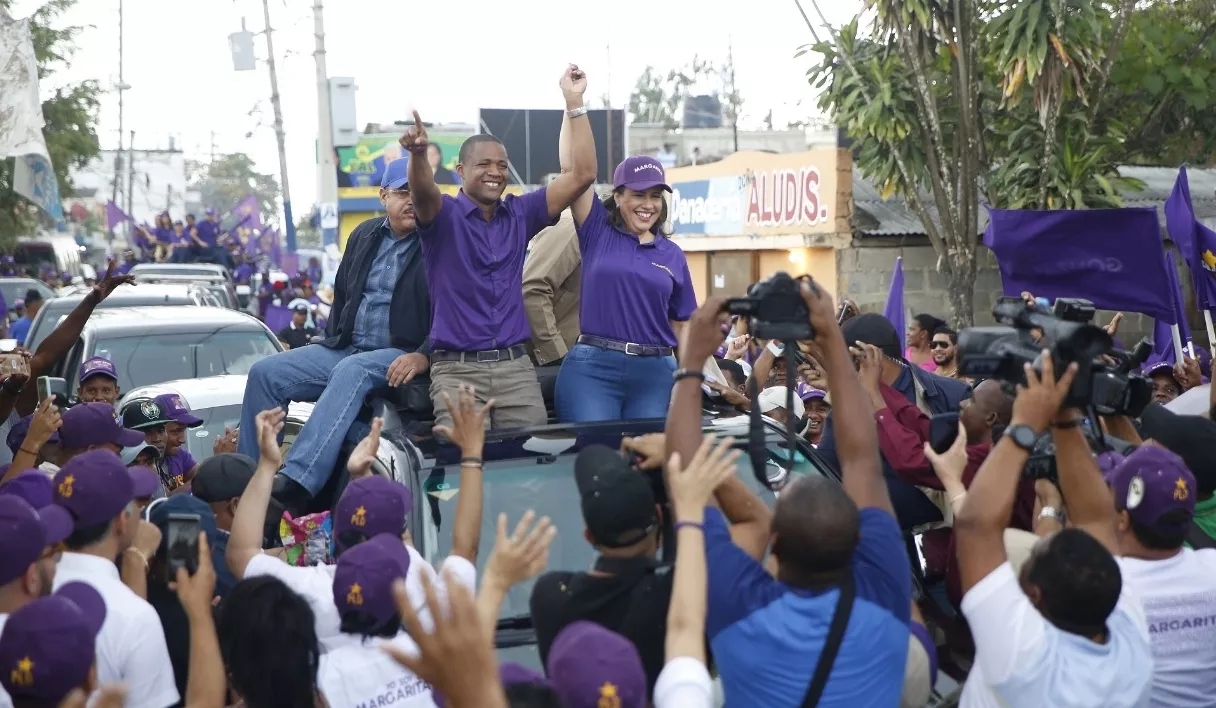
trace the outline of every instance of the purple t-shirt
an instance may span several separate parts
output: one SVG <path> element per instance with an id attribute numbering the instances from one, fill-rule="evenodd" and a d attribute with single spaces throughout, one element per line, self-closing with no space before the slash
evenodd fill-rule
<path id="1" fill-rule="evenodd" d="M 198 236 L 203 243 L 210 247 L 216 247 L 218 240 L 218 224 L 204 219 L 196 224 Z"/>
<path id="2" fill-rule="evenodd" d="M 556 222 L 549 216 L 545 188 L 522 195 L 508 195 L 500 203 L 489 223 L 483 218 L 480 208 L 461 191 L 456 198 L 444 194 L 440 211 L 432 223 L 418 228 L 432 306 L 431 342 L 433 350 L 480 351 L 510 347 L 531 339 L 531 330 L 525 314 L 522 292 L 523 263 L 529 241 L 536 233 Z"/>
<path id="3" fill-rule="evenodd" d="M 171 483 L 175 489 L 185 483 L 187 474 L 196 465 L 195 461 L 188 451 L 184 447 L 178 449 L 176 453 L 171 455 L 167 455 L 165 459 L 166 469 Z"/>
<path id="4" fill-rule="evenodd" d="M 580 325 L 582 333 L 625 342 L 650 345 L 677 346 L 677 338 L 670 324 L 671 320 L 686 321 L 697 307 L 696 298 L 684 252 L 679 246 L 663 236 L 658 236 L 650 243 L 642 244 L 637 236 L 612 225 L 607 211 L 597 194 L 593 198 L 588 216 L 577 230 L 582 259 L 582 294 L 580 305 Z"/>

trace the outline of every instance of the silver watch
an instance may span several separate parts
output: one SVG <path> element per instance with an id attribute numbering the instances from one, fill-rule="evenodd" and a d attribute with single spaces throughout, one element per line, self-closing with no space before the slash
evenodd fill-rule
<path id="1" fill-rule="evenodd" d="M 588 113 L 588 108 L 585 106 L 581 106 L 573 109 L 568 109 L 566 112 L 568 118 L 573 119 L 584 115 Z"/>
<path id="2" fill-rule="evenodd" d="M 1062 510 L 1053 506 L 1043 506 L 1036 520 L 1051 519 L 1062 525 L 1065 525 L 1065 515 Z"/>

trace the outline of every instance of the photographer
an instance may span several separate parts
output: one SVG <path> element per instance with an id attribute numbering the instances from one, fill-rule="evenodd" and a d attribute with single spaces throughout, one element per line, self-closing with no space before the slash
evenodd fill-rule
<path id="1" fill-rule="evenodd" d="M 1100 474 L 1080 424 L 1082 412 L 1062 407 L 1079 367 L 1072 363 L 1057 380 L 1051 354 L 1045 352 L 1039 360 L 1041 375 L 1028 363 L 1023 367 L 1026 383 L 1014 402 L 1011 423 L 978 472 L 954 524 L 963 597 L 962 610 L 969 623 L 976 648 L 975 663 L 964 687 L 961 705 L 1039 708 L 1058 705 L 1116 708 L 1146 705 L 1151 687 L 1152 663 L 1147 626 L 1140 602 L 1124 582 L 1114 555 L 1119 548 L 1112 496 Z M 1008 561 L 1003 537 L 1009 523 L 1021 473 L 1039 436 L 1050 427 L 1056 450 L 1060 489 L 1069 506 L 1071 526 L 1040 541 L 1018 575 Z"/>

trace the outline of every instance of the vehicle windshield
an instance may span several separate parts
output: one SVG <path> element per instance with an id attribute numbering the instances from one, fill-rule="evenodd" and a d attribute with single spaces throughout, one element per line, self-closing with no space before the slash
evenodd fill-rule
<path id="1" fill-rule="evenodd" d="M 199 462 L 213 456 L 213 446 L 216 438 L 223 436 L 226 427 L 237 428 L 240 422 L 241 412 L 241 404 L 231 405 L 205 409 L 192 409 L 192 413 L 203 421 L 202 425 L 187 432 L 186 439 L 188 450 L 193 458 Z"/>
<path id="2" fill-rule="evenodd" d="M 591 567 L 597 553 L 583 537 L 584 528 L 573 471 L 576 454 L 547 455 L 539 452 L 535 457 L 485 462 L 482 526 L 477 566 L 479 574 L 483 571 L 497 535 L 497 515 L 505 512 L 511 529 L 528 509 L 534 510 L 538 517 L 548 516 L 559 531 L 549 550 L 548 569 L 584 570 Z M 423 538 L 419 545 L 428 561 L 437 567 L 451 551 L 452 529 L 460 488 L 460 469 L 458 463 L 424 470 Z M 529 600 L 533 581 L 515 585 L 509 592 L 500 612 L 500 619 L 529 615 Z M 758 483 L 745 452 L 738 462 L 738 477 L 770 507 L 775 503 L 775 494 Z M 795 477 L 818 473 L 812 464 L 799 455 L 793 471 Z M 784 457 L 786 451 L 775 442 L 768 445 L 769 458 Z M 768 473 L 785 472 L 770 464 Z"/>
<path id="3" fill-rule="evenodd" d="M 28 291 L 32 288 L 38 290 L 46 301 L 50 301 L 55 295 L 54 291 L 49 287 L 35 281 L 10 279 L 0 279 L 0 291 L 9 310 L 18 299 L 24 300 Z"/>
<path id="4" fill-rule="evenodd" d="M 254 363 L 279 351 L 270 337 L 260 330 L 229 330 L 198 332 L 154 333 L 137 336 L 99 338 L 87 356 L 100 356 L 113 362 L 118 370 L 120 388 L 125 391 L 178 379 L 193 379 L 227 374 L 246 375 Z"/>

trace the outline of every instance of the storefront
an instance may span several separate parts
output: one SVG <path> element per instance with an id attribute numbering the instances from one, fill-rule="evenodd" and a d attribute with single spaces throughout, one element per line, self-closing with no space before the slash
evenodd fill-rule
<path id="1" fill-rule="evenodd" d="M 788 154 L 749 151 L 736 153 L 714 163 L 668 170 L 667 177 L 673 189 L 669 205 L 669 217 L 674 239 L 685 250 L 699 301 L 712 294 L 735 296 L 744 294 L 748 285 L 782 270 L 794 275 L 810 274 L 835 294 L 837 285 L 835 251 L 850 243 L 851 155 L 846 149 L 831 149 Z"/>

